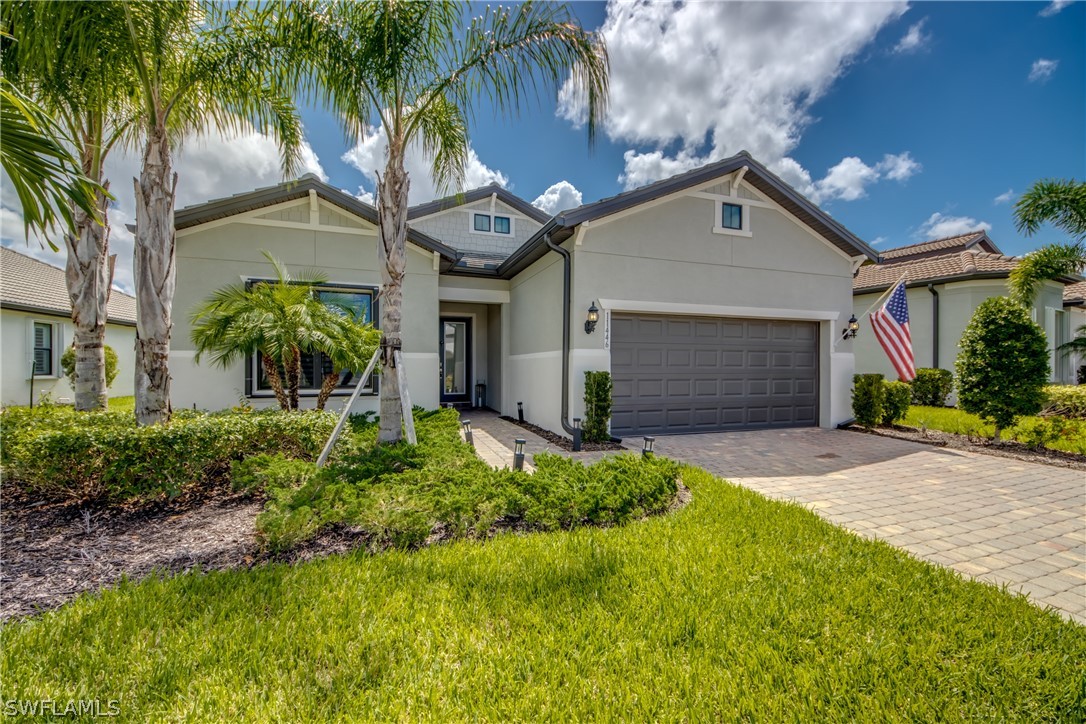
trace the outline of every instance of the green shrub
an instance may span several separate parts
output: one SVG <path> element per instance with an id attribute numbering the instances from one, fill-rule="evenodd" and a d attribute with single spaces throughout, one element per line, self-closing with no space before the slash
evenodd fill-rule
<path id="1" fill-rule="evenodd" d="M 852 400 L 852 408 L 854 417 L 857 423 L 868 429 L 879 424 L 883 417 L 885 394 L 883 374 L 871 373 L 854 375 L 854 386 Z"/>
<path id="2" fill-rule="evenodd" d="M 585 418 L 583 426 L 583 432 L 584 440 L 591 442 L 605 442 L 610 440 L 608 424 L 611 415 L 612 403 L 612 381 L 610 373 L 606 371 L 585 371 Z"/>
<path id="3" fill-rule="evenodd" d="M 1018 417 L 1038 413 L 1044 403 L 1044 389 L 1049 373 L 1048 354 L 1044 332 L 1030 318 L 1023 307 L 1004 297 L 992 297 L 979 304 L 961 339 L 960 352 L 956 363 L 959 407 L 994 423 L 996 440 L 1001 429 L 1010 427 Z"/>
<path id="4" fill-rule="evenodd" d="M 953 388 L 953 376 L 950 371 L 938 368 L 917 368 L 915 379 L 910 383 L 912 396 L 911 402 L 916 405 L 942 407 L 946 405 L 946 401 Z"/>
<path id="5" fill-rule="evenodd" d="M 1066 419 L 1054 416 L 1041 418 L 1037 417 L 1030 417 L 1022 420 L 1012 429 L 1013 438 L 1034 449 L 1041 449 L 1047 447 L 1051 447 L 1071 432 L 1071 427 Z"/>
<path id="6" fill-rule="evenodd" d="M 909 409 L 912 393 L 912 389 L 908 383 L 897 381 L 883 381 L 884 397 L 881 424 L 886 425 L 892 425 L 904 419 Z"/>
<path id="7" fill-rule="evenodd" d="M 118 356 L 111 346 L 104 345 L 106 387 L 110 387 L 118 374 Z M 74 346 L 70 346 L 63 354 L 60 361 L 63 372 L 74 390 L 75 385 L 75 351 Z"/>
<path id="8" fill-rule="evenodd" d="M 1049 385 L 1044 389 L 1045 401 L 1041 414 L 1048 415 L 1058 415 L 1069 418 L 1078 419 L 1086 419 L 1086 386 L 1058 385 Z"/>
<path id="9" fill-rule="evenodd" d="M 248 491 L 271 488 L 299 488 L 318 471 L 315 463 L 303 460 L 287 458 L 280 454 L 261 454 L 231 463 L 231 482 L 234 490 L 244 490 Z"/>

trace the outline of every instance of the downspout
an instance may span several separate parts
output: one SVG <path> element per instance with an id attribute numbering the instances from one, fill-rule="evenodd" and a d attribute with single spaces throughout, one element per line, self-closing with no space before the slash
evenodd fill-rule
<path id="1" fill-rule="evenodd" d="M 935 288 L 934 284 L 928 284 L 927 288 L 933 297 L 932 302 L 932 327 L 933 331 L 932 354 L 932 367 L 938 369 L 939 367 L 939 303 L 940 299 L 938 291 Z"/>
<path id="2" fill-rule="evenodd" d="M 558 253 L 563 257 L 563 328 L 562 345 L 561 422 L 562 427 L 568 434 L 573 435 L 574 428 L 568 420 L 569 406 L 569 365 L 570 343 L 571 265 L 571 256 L 568 251 L 552 242 L 550 233 L 544 233 L 544 240 L 549 249 Z"/>

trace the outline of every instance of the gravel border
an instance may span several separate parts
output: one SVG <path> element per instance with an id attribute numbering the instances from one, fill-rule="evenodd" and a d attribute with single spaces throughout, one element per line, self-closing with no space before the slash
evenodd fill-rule
<path id="1" fill-rule="evenodd" d="M 557 434 L 528 422 L 522 422 L 515 418 L 508 416 L 499 416 L 501 420 L 511 423 L 529 431 L 550 443 L 566 451 L 572 452 L 572 439 Z M 582 452 L 619 451 L 628 450 L 619 442 L 613 440 L 605 443 L 582 442 Z"/>

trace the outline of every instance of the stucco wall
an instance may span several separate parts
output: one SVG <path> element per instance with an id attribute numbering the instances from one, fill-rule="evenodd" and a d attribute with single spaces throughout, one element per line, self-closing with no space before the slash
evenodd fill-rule
<path id="1" fill-rule="evenodd" d="M 49 394 L 55 402 L 74 402 L 74 394 L 59 365 L 60 355 L 71 345 L 74 334 L 74 326 L 68 318 L 3 309 L 0 313 L 0 371 L 0 402 L 5 405 L 27 405 L 30 400 L 30 384 L 29 375 L 32 350 L 29 326 L 34 320 L 57 325 L 60 339 L 54 341 L 56 348 L 56 376 L 48 378 L 34 377 L 34 397 L 36 402 L 44 394 Z M 118 357 L 118 373 L 108 392 L 113 397 L 133 395 L 135 367 L 134 357 L 135 327 L 107 324 L 105 344 L 114 349 Z"/>
<path id="2" fill-rule="evenodd" d="M 266 249 L 296 273 L 307 267 L 325 272 L 330 283 L 380 286 L 381 280 L 377 259 L 377 242 L 375 234 L 261 226 L 237 222 L 220 225 L 205 225 L 177 236 L 177 291 L 174 307 L 174 330 L 171 346 L 172 397 L 174 406 L 219 409 L 232 406 L 245 395 L 244 368 L 237 364 L 224 371 L 205 360 L 196 365 L 190 335 L 189 315 L 196 305 L 221 286 L 243 282 L 247 278 L 272 276 L 274 270 L 260 252 Z M 438 314 L 437 273 L 433 268 L 432 254 L 409 245 L 403 297 L 403 352 L 408 371 L 409 387 L 413 404 L 430 408 L 438 406 Z M 354 410 L 377 410 L 377 397 L 362 396 Z M 274 397 L 254 397 L 249 402 L 258 407 L 276 406 Z M 337 410 L 342 401 L 334 396 L 329 405 Z M 311 406 L 314 400 L 307 397 L 302 406 Z"/>
<path id="3" fill-rule="evenodd" d="M 492 204 L 491 199 L 486 199 L 425 217 L 413 219 L 409 224 L 414 228 L 436 238 L 457 249 L 503 254 L 507 256 L 517 249 L 541 227 L 539 223 L 497 200 Z M 511 235 L 474 232 L 474 212 L 506 216 L 511 219 Z"/>
<path id="4" fill-rule="evenodd" d="M 524 401 L 525 419 L 551 430 L 560 431 L 562 347 L 562 264 L 558 254 L 551 252 L 511 280 L 511 301 L 509 305 L 508 345 L 509 353 L 507 364 L 508 379 L 504 381 L 505 394 L 501 401 L 503 414 L 516 415 L 517 401 Z"/>

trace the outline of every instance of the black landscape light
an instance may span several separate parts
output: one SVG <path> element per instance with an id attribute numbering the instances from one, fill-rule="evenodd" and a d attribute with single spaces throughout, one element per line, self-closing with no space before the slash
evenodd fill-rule
<path id="1" fill-rule="evenodd" d="M 524 462 L 524 453 L 525 439 L 516 438 L 514 442 L 515 445 L 514 450 L 514 470 L 523 470 Z"/>
<path id="2" fill-rule="evenodd" d="M 652 455 L 654 446 L 655 438 L 651 436 L 645 436 L 644 440 L 642 453 L 643 457 L 648 457 Z"/>
<path id="3" fill-rule="evenodd" d="M 572 422 L 573 424 L 573 438 L 572 449 L 575 453 L 581 451 L 582 447 L 582 437 L 581 418 L 573 418 Z"/>
<path id="4" fill-rule="evenodd" d="M 463 420 L 462 419 L 461 423 L 465 438 L 467 443 L 473 446 L 473 434 L 471 426 L 471 419 Z"/>

